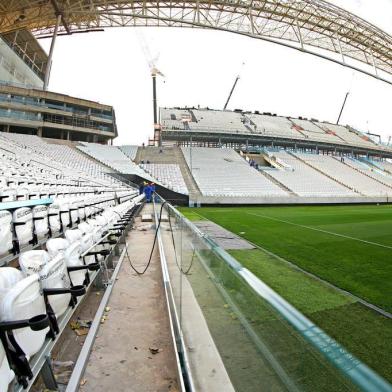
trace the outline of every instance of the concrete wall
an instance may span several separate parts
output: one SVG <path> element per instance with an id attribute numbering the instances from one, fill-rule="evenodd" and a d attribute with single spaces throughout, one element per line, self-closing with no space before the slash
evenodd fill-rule
<path id="1" fill-rule="evenodd" d="M 288 204 L 310 204 L 308 205 L 317 204 L 352 204 L 375 203 L 388 203 L 392 202 L 392 198 L 386 197 L 365 197 L 357 196 L 351 197 L 303 197 L 299 196 L 277 197 L 222 197 L 200 196 L 195 200 L 190 200 L 190 203 L 203 205 L 210 204 L 232 205 L 255 204 L 275 205 Z"/>
<path id="2" fill-rule="evenodd" d="M 9 46 L 0 38 L 0 81 L 22 84 L 28 86 L 32 86 L 35 88 L 42 88 L 44 83 L 40 79 L 23 61 L 17 54 L 13 52 Z"/>

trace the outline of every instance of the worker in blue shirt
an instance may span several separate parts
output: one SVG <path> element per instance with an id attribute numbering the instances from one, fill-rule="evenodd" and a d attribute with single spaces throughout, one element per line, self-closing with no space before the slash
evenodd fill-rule
<path id="1" fill-rule="evenodd" d="M 152 185 L 148 184 L 144 187 L 144 192 L 146 197 L 146 201 L 149 202 L 151 201 L 151 192 L 152 194 L 151 186 Z"/>

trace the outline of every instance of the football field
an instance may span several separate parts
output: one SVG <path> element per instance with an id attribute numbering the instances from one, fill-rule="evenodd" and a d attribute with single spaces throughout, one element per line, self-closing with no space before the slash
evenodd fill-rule
<path id="1" fill-rule="evenodd" d="M 253 250 L 237 250 L 229 251 L 235 258 L 322 328 L 354 354 L 387 378 L 392 381 L 392 367 L 389 359 L 392 351 L 392 320 L 363 304 L 362 300 L 392 314 L 392 206 L 364 206 L 226 207 L 181 208 L 181 212 L 191 220 L 211 220 L 260 247 Z M 347 295 L 325 283 L 325 282 L 351 293 L 354 297 Z"/>

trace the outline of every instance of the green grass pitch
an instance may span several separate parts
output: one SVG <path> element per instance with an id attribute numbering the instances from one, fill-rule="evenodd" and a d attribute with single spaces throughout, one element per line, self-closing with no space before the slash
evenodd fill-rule
<path id="1" fill-rule="evenodd" d="M 259 277 L 358 357 L 388 379 L 392 381 L 392 366 L 390 360 L 392 349 L 392 321 L 361 304 L 352 297 L 345 295 L 306 275 L 279 258 L 282 258 L 330 283 L 351 293 L 387 311 L 392 313 L 392 206 L 314 206 L 304 207 L 205 207 L 198 209 L 180 209 L 191 220 L 209 219 L 265 249 L 229 251 L 235 258 Z"/>

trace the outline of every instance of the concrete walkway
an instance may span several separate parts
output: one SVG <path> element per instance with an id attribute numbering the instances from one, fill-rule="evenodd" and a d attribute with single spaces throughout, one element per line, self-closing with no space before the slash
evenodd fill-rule
<path id="1" fill-rule="evenodd" d="M 90 392 L 111 391 L 159 392 L 168 391 L 178 391 L 177 371 L 163 289 L 158 247 L 156 247 L 150 267 L 144 275 L 138 276 L 131 268 L 126 255 L 120 271 L 118 280 L 115 285 L 108 305 L 110 309 L 107 313 L 108 317 L 100 327 L 81 386 L 80 391 Z M 155 231 L 150 224 L 140 222 L 140 218 L 136 218 L 135 227 L 129 234 L 127 239 L 128 247 L 128 252 L 134 265 L 138 270 L 142 270 L 147 262 Z M 152 205 L 146 205 L 141 213 L 152 213 Z M 155 348 L 160 352 L 155 354 Z"/>

